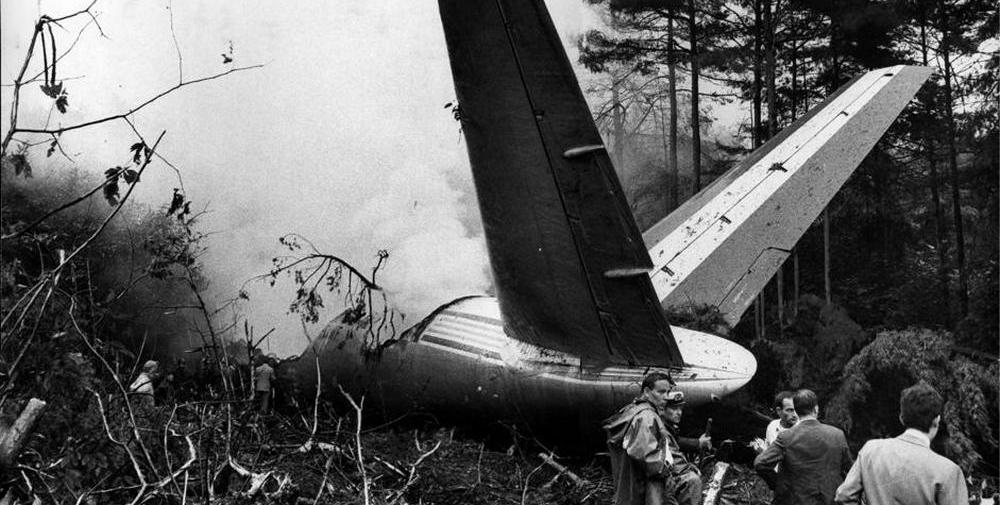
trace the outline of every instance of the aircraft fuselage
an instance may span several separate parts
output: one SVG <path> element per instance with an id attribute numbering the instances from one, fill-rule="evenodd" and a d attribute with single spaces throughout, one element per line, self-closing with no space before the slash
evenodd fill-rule
<path id="1" fill-rule="evenodd" d="M 335 381 L 354 395 L 366 395 L 368 404 L 390 418 L 410 412 L 427 412 L 468 421 L 506 421 L 525 424 L 530 427 L 565 426 L 577 432 L 594 430 L 602 419 L 636 396 L 643 377 L 652 368 L 624 366 L 593 368 L 581 366 L 580 357 L 531 345 L 506 334 L 495 297 L 473 297 L 454 301 L 398 340 L 382 348 L 377 357 L 361 352 L 361 338 L 357 329 L 333 322 L 316 345 L 322 371 L 336 373 Z M 668 369 L 690 405 L 708 403 L 736 390 L 751 379 L 756 369 L 756 360 L 748 350 L 721 337 L 672 326 L 673 335 L 685 359 L 684 365 Z M 296 366 L 300 384 L 315 383 L 315 367 L 308 351 Z M 323 377 L 324 384 L 330 384 L 333 377 Z"/>

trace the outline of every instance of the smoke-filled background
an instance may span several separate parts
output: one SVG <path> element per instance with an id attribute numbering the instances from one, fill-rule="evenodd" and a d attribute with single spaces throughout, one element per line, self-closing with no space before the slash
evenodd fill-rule
<path id="1" fill-rule="evenodd" d="M 277 237 L 294 231 L 308 238 L 323 252 L 338 255 L 365 271 L 375 264 L 379 248 L 391 254 L 378 279 L 410 325 L 442 303 L 459 296 L 487 292 L 490 282 L 487 257 L 460 128 L 446 105 L 455 98 L 436 1 L 325 2 L 99 2 L 95 9 L 99 13 L 57 68 L 70 96 L 67 114 L 51 111 L 51 101 L 33 89 L 23 93 L 19 124 L 24 127 L 67 125 L 126 111 L 176 84 L 242 66 L 264 64 L 260 68 L 185 87 L 155 102 L 135 115 L 137 129 L 150 141 L 166 129 L 159 151 L 182 175 L 162 163 L 153 163 L 136 191 L 136 201 L 154 207 L 168 203 L 173 188 L 182 185 L 196 212 L 204 210 L 199 229 L 210 234 L 203 260 L 215 302 L 234 297 L 247 278 L 267 272 L 274 256 L 282 253 Z M 65 134 L 60 142 L 69 157 L 44 158 L 44 150 L 31 151 L 36 185 L 76 167 L 96 173 L 127 162 L 135 137 L 124 122 L 119 121 Z M 305 342 L 296 316 L 286 315 L 294 292 L 290 281 L 272 288 L 263 282 L 248 285 L 250 300 L 242 309 L 259 333 L 277 327 L 268 350 L 282 356 L 299 352 Z M 90 2 L 3 2 L 2 7 L 2 80 L 10 83 L 20 70 L 35 18 L 42 14 L 61 16 L 83 8 Z M 579 0 L 549 1 L 549 8 L 573 60 L 575 36 L 598 20 Z M 71 41 L 85 21 L 78 18 L 56 40 Z M 2 117 L 8 118 L 11 98 L 9 86 L 2 89 Z M 40 57 L 27 74 L 41 70 Z M 338 309 L 329 304 L 327 318 Z"/>

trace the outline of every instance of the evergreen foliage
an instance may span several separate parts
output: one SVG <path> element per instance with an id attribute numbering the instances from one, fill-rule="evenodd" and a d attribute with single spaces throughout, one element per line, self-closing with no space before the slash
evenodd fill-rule
<path id="1" fill-rule="evenodd" d="M 942 431 L 935 440 L 935 447 L 961 466 L 966 475 L 971 475 L 986 456 L 995 456 L 998 445 L 997 421 L 998 403 L 997 365 L 995 361 L 987 367 L 955 352 L 953 336 L 947 332 L 917 329 L 883 331 L 868 345 L 853 357 L 844 369 L 841 385 L 828 406 L 827 415 L 830 420 L 844 427 L 853 441 L 894 436 L 903 430 L 898 418 L 899 397 L 902 390 L 922 380 L 936 388 L 946 401 L 942 418 Z"/>

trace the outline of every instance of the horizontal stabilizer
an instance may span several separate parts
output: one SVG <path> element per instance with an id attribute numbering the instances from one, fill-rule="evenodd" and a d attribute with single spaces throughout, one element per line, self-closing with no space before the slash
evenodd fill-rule
<path id="1" fill-rule="evenodd" d="M 730 324 L 735 324 L 780 266 L 803 234 L 819 215 L 930 75 L 932 70 L 925 67 L 898 66 L 871 71 L 852 80 L 821 104 L 751 154 L 748 158 L 698 193 L 643 235 L 655 267 L 651 279 L 663 307 L 688 303 L 716 305 Z"/>
<path id="2" fill-rule="evenodd" d="M 443 0 L 439 3 L 468 152 L 481 211 L 494 280 L 505 327 L 510 336 L 546 348 L 579 355 L 585 365 L 627 364 L 664 366 L 683 363 L 647 274 L 653 266 L 570 64 L 544 4 L 539 0 Z"/>

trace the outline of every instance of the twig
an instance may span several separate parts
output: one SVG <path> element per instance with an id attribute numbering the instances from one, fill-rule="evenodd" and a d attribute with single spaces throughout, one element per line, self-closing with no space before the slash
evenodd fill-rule
<path id="1" fill-rule="evenodd" d="M 481 442 L 480 447 L 479 455 L 477 461 L 477 486 L 481 484 L 482 482 L 481 464 L 484 450 L 485 444 Z"/>
<path id="2" fill-rule="evenodd" d="M 173 5 L 172 0 L 168 2 L 167 8 L 169 15 L 169 20 L 171 35 L 177 55 L 178 63 L 178 82 L 183 83 L 183 60 L 181 52 L 174 28 L 173 9 Z"/>
<path id="3" fill-rule="evenodd" d="M 70 306 L 67 312 L 72 324 L 79 334 L 81 339 L 92 353 L 96 356 L 110 374 L 112 379 L 120 393 L 129 418 L 129 420 L 136 442 L 142 450 L 143 453 L 150 468 L 155 470 L 150 453 L 143 442 L 128 395 L 126 388 L 122 383 L 114 369 L 106 359 L 94 346 L 89 340 L 77 321 L 74 314 L 75 308 L 75 299 L 70 298 Z M 145 477 L 141 472 L 137 474 L 143 486 L 147 486 Z M 98 397 L 99 406 L 101 406 L 103 415 L 103 407 L 99 395 L 95 392 Z M 140 470 L 136 463 L 136 471 Z M 130 453 L 130 458 L 134 456 Z"/>
<path id="4" fill-rule="evenodd" d="M 525 481 L 523 488 L 522 493 L 521 505 L 524 505 L 526 502 L 527 494 L 529 487 L 531 477 L 538 471 L 547 464 L 544 461 L 536 467 L 526 476 Z"/>
<path id="5" fill-rule="evenodd" d="M 331 465 L 333 460 L 333 456 L 328 457 L 324 466 L 324 471 L 323 476 L 316 495 L 314 499 L 314 504 L 318 504 L 321 497 L 325 489 L 328 476 Z"/>
<path id="6" fill-rule="evenodd" d="M 424 453 L 410 466 L 409 475 L 405 484 L 400 490 L 396 492 L 396 497 L 389 503 L 394 503 L 404 496 L 404 495 L 409 489 L 418 479 L 416 472 L 417 467 L 427 458 L 437 451 L 441 445 L 442 441 L 440 439 L 433 448 L 425 453 Z"/>
<path id="7" fill-rule="evenodd" d="M 148 105 L 182 87 L 216 79 L 238 72 L 255 69 L 263 68 L 264 64 L 258 64 L 249 66 L 233 68 L 223 72 L 200 78 L 182 82 L 172 87 L 161 92 L 131 109 L 125 112 L 111 115 L 101 118 L 73 125 L 55 129 L 33 128 L 13 128 L 10 132 L 21 133 L 59 134 L 107 122 L 118 119 L 123 119 L 134 114 Z"/>
<path id="8" fill-rule="evenodd" d="M 370 483 L 365 468 L 363 459 L 361 439 L 362 409 L 364 402 L 364 396 L 362 396 L 360 402 L 356 403 L 354 399 L 338 383 L 338 388 L 343 396 L 347 399 L 356 412 L 356 421 L 355 440 L 357 455 L 357 465 L 362 478 L 363 487 L 362 488 L 365 505 L 370 505 L 370 490 L 369 492 Z"/>
<path id="9" fill-rule="evenodd" d="M 552 479 L 551 483 L 554 483 L 557 478 L 562 475 L 565 475 L 571 479 L 576 485 L 581 487 L 590 484 L 587 480 L 583 479 L 567 468 L 554 460 L 551 454 L 539 454 L 539 457 L 547 464 L 558 472 L 556 476 Z"/>
<path id="10" fill-rule="evenodd" d="M 103 402 L 100 396 L 96 391 L 92 391 L 98 403 L 99 411 L 101 415 L 102 422 L 109 440 L 113 443 L 121 447 L 126 453 L 132 464 L 135 473 L 140 482 L 139 491 L 133 501 L 134 504 L 145 492 L 148 487 L 144 473 L 143 473 L 139 462 L 133 451 L 129 448 L 127 444 L 115 438 L 111 431 L 107 418 Z M 126 397 L 124 402 L 128 402 Z"/>

